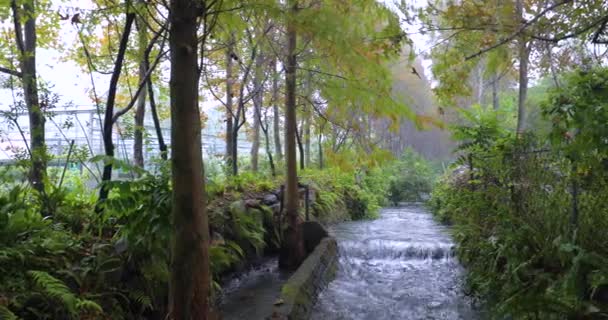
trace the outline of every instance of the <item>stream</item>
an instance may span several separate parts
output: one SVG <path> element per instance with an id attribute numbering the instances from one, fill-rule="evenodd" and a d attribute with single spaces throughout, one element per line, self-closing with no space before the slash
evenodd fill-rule
<path id="1" fill-rule="evenodd" d="M 434 221 L 431 215 L 422 206 L 410 205 L 400 207 L 382 209 L 380 219 L 369 221 L 360 221 L 337 224 L 331 228 L 332 235 L 337 238 L 340 253 L 339 268 L 336 277 L 321 294 L 310 318 L 331 320 L 346 319 L 368 319 L 381 320 L 385 319 L 416 320 L 420 319 L 455 320 L 472 320 L 480 317 L 462 292 L 464 271 L 453 254 L 453 243 L 446 228 Z"/>
<path id="2" fill-rule="evenodd" d="M 337 239 L 340 255 L 337 276 L 320 295 L 309 319 L 313 320 L 478 320 L 482 318 L 472 306 L 472 302 L 462 293 L 464 272 L 453 253 L 454 245 L 446 228 L 433 220 L 432 216 L 421 205 L 409 205 L 382 209 L 380 219 L 339 223 L 329 228 L 330 233 Z M 279 298 L 281 287 L 291 274 L 279 272 L 275 258 L 269 260 L 227 284 L 221 309 L 225 320 L 246 320 L 269 319 L 274 301 Z"/>

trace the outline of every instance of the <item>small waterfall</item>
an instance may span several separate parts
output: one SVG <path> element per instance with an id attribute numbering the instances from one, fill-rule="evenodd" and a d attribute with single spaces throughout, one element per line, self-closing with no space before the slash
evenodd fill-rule
<path id="1" fill-rule="evenodd" d="M 371 239 L 363 242 L 349 241 L 345 241 L 340 243 L 341 254 L 350 258 L 355 258 L 371 260 L 376 259 L 389 260 L 424 259 L 440 260 L 444 259 L 449 260 L 454 257 L 454 245 L 450 243 L 434 242 L 436 243 L 414 242 L 400 241 L 377 239 Z"/>
<path id="2" fill-rule="evenodd" d="M 380 218 L 373 221 L 364 221 L 343 223 L 333 227 L 332 232 L 338 241 L 340 253 L 340 264 L 336 279 L 321 293 L 311 319 L 370 319 L 385 320 L 392 319 L 415 320 L 421 319 L 454 320 L 473 320 L 479 317 L 462 291 L 462 270 L 455 256 L 455 248 L 446 228 L 436 223 L 429 214 L 420 206 L 399 207 L 384 209 Z"/>

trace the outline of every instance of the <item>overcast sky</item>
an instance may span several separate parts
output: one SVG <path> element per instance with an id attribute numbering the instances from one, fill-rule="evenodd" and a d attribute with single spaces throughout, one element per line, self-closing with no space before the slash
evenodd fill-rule
<path id="1" fill-rule="evenodd" d="M 37 57 L 38 71 L 41 79 L 43 79 L 53 86 L 53 91 L 61 95 L 61 105 L 71 102 L 80 107 L 85 108 L 93 108 L 94 106 L 88 96 L 86 91 L 91 89 L 91 82 L 88 73 L 84 72 L 74 63 L 70 61 L 61 61 L 62 54 L 56 50 L 44 49 L 39 49 Z M 97 8 L 88 0 L 64 0 L 53 5 L 53 10 L 71 13 L 78 9 L 82 10 L 83 14 L 86 18 L 86 11 Z M 77 44 L 77 34 L 74 27 L 67 21 L 61 21 L 62 25 L 60 33 L 61 41 L 65 47 Z M 109 76 L 105 75 L 95 74 L 95 84 L 99 95 L 105 95 L 109 81 Z M 425 37 L 417 34 L 412 34 L 411 37 L 414 42 L 417 53 L 424 52 L 429 48 Z M 0 92 L 0 109 L 5 109 L 13 103 L 10 91 L 5 90 L 4 92 Z M 423 63 L 428 78 L 430 61 L 424 61 Z M 426 0 L 409 0 L 413 3 L 420 5 L 424 5 Z M 409 33 L 416 31 L 414 27 L 403 25 Z M 390 7 L 394 0 L 380 0 Z M 207 104 L 203 107 L 207 108 L 216 105 L 215 103 Z"/>

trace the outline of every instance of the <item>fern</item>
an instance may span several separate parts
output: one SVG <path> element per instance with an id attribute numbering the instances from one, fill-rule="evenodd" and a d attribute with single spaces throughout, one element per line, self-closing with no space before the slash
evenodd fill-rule
<path id="1" fill-rule="evenodd" d="M 152 301 L 150 297 L 143 292 L 138 290 L 134 290 L 136 291 L 130 291 L 128 294 L 130 300 L 134 301 L 141 306 L 143 310 L 152 310 L 153 308 Z"/>
<path id="2" fill-rule="evenodd" d="M 0 319 L 7 320 L 18 320 L 21 318 L 19 318 L 6 307 L 4 306 L 0 306 Z"/>
<path id="3" fill-rule="evenodd" d="M 101 314 L 103 311 L 100 305 L 93 301 L 79 298 L 66 286 L 64 282 L 43 271 L 28 271 L 27 273 L 32 279 L 36 287 L 37 287 L 41 290 L 43 294 L 56 301 L 61 303 L 64 306 L 70 317 L 77 318 L 81 312 L 86 313 Z"/>
<path id="4" fill-rule="evenodd" d="M 89 312 L 95 314 L 100 314 L 104 311 L 103 310 L 100 305 L 93 301 L 84 299 L 77 299 L 76 308 L 79 311 Z"/>
<path id="5" fill-rule="evenodd" d="M 62 303 L 68 311 L 70 315 L 76 315 L 78 299 L 62 281 L 43 271 L 28 271 L 27 274 L 31 277 L 34 282 L 35 286 L 42 290 L 44 294 L 57 301 Z"/>

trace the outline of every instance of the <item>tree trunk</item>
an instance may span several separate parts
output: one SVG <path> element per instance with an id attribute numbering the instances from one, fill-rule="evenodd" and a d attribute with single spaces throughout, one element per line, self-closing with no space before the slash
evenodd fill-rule
<path id="1" fill-rule="evenodd" d="M 302 135 L 303 127 L 304 127 L 304 123 L 302 123 L 301 127 L 302 127 L 300 130 L 296 124 L 295 132 L 297 145 L 298 149 L 300 171 L 305 169 L 305 156 Z"/>
<path id="2" fill-rule="evenodd" d="M 125 25 L 119 46 L 119 50 L 116 59 L 110 82 L 104 117 L 103 130 L 103 138 L 105 154 L 108 158 L 114 158 L 114 145 L 112 140 L 114 108 L 118 82 L 121 73 L 128 42 L 128 40 L 135 17 L 135 13 L 127 13 Z M 103 183 L 110 181 L 112 176 L 112 166 L 111 162 L 106 162 L 102 176 L 102 186 L 100 189 L 98 203 L 100 204 L 107 199 L 109 192 L 109 188 Z M 99 205 L 95 208 L 97 212 L 101 212 L 103 208 Z"/>
<path id="3" fill-rule="evenodd" d="M 312 104 L 309 109 L 303 109 L 304 119 L 302 127 L 301 138 L 303 141 L 303 147 L 304 151 L 301 157 L 302 161 L 301 168 L 304 169 L 304 167 L 309 167 L 311 162 L 311 139 L 310 135 L 311 131 L 311 120 Z M 312 102 L 312 73 L 309 72 L 306 79 L 305 83 L 306 97 Z M 305 103 L 303 105 L 305 106 L 309 103 Z"/>
<path id="4" fill-rule="evenodd" d="M 134 160 L 134 164 L 140 168 L 144 168 L 143 142 L 143 138 L 145 130 L 144 123 L 146 99 L 146 91 L 142 89 L 138 97 L 134 120 L 135 129 L 134 134 L 133 154 Z M 147 23 L 144 17 L 145 13 L 142 12 L 138 17 L 136 23 L 138 31 L 138 46 L 139 54 L 142 59 L 139 66 L 139 79 L 138 83 L 142 83 L 145 79 L 147 71 L 147 65 L 145 57 L 145 52 L 148 45 L 148 38 Z M 145 6 L 145 0 L 138 0 L 138 4 Z"/>
<path id="5" fill-rule="evenodd" d="M 237 121 L 233 124 L 233 128 L 231 137 L 232 143 L 231 145 L 232 149 L 231 155 L 232 173 L 233 177 L 238 175 L 238 135 L 239 127 Z M 238 109 L 237 112 L 239 112 Z"/>
<path id="6" fill-rule="evenodd" d="M 322 134 L 320 133 L 319 132 L 318 139 L 318 143 L 319 161 L 319 169 L 322 170 L 324 165 L 323 154 L 322 138 Z"/>
<path id="7" fill-rule="evenodd" d="M 519 38 L 518 41 L 519 69 L 519 86 L 518 109 L 517 134 L 520 135 L 526 130 L 525 126 L 526 118 L 525 120 L 526 114 L 525 105 L 527 96 L 528 82 L 528 74 L 529 52 L 527 45 L 526 37 L 523 33 Z M 516 5 L 518 19 L 523 19 L 523 7 L 522 0 L 517 0 Z"/>
<path id="8" fill-rule="evenodd" d="M 276 175 L 276 170 L 270 146 L 269 126 L 268 119 L 268 118 L 266 113 L 264 113 L 264 119 L 262 122 L 261 115 L 262 114 L 259 114 L 260 118 L 260 127 L 264 135 L 265 139 L 265 148 L 269 163 L 271 171 L 272 176 L 275 177 Z"/>
<path id="9" fill-rule="evenodd" d="M 280 131 L 280 124 L 279 101 L 279 85 L 278 83 L 279 79 L 279 75 L 276 69 L 276 60 L 272 63 L 273 69 L 273 82 L 272 86 L 273 104 L 273 128 L 274 140 L 275 152 L 278 161 L 282 161 L 283 157 L 281 144 Z"/>
<path id="10" fill-rule="evenodd" d="M 252 138 L 251 157 L 251 169 L 254 173 L 258 171 L 258 157 L 260 145 L 260 132 L 261 110 L 263 102 L 263 92 L 262 88 L 264 56 L 261 54 L 257 54 L 255 70 L 253 81 L 253 86 L 254 94 L 253 98 L 254 113 Z"/>
<path id="11" fill-rule="evenodd" d="M 305 162 L 305 166 L 310 167 L 311 163 L 311 121 L 310 114 L 307 114 L 306 117 L 304 125 L 304 144 Z"/>
<path id="12" fill-rule="evenodd" d="M 25 1 L 23 5 L 23 11 L 27 20 L 22 28 L 18 6 L 15 0 L 11 1 L 15 30 L 15 37 L 20 54 L 20 65 L 25 104 L 28 112 L 30 131 L 30 155 L 32 164 L 29 174 L 29 180 L 34 189 L 38 191 L 41 195 L 45 195 L 45 182 L 47 164 L 45 138 L 45 118 L 39 100 L 37 81 L 36 56 L 37 41 L 36 18 L 35 8 L 32 1 Z"/>
<path id="13" fill-rule="evenodd" d="M 492 82 L 492 97 L 493 109 L 497 111 L 500 107 L 499 98 L 499 86 L 500 76 L 496 73 Z"/>
<path id="14" fill-rule="evenodd" d="M 285 111 L 286 115 L 285 142 L 286 168 L 285 211 L 288 226 L 284 232 L 283 240 L 279 262 L 279 266 L 286 269 L 295 269 L 302 263 L 304 256 L 304 252 L 301 234 L 300 218 L 298 212 L 298 206 L 299 202 L 298 195 L 297 161 L 296 156 L 296 131 L 297 127 L 296 110 L 296 32 L 293 20 L 297 14 L 297 0 L 288 0 L 287 3 L 290 10 L 287 16 L 287 41 L 286 76 L 286 92 Z"/>
<path id="15" fill-rule="evenodd" d="M 154 93 L 152 80 L 151 76 L 148 80 L 147 84 L 149 100 L 151 113 L 153 120 L 158 142 L 161 159 L 166 160 L 168 159 L 167 145 L 165 144 L 161 126 L 154 97 Z M 146 57 L 146 69 L 150 68 L 149 67 L 149 60 L 148 62 L 149 57 Z"/>
<path id="16" fill-rule="evenodd" d="M 172 154 L 171 152 L 173 196 L 172 216 L 173 220 L 173 241 L 170 284 L 170 318 L 176 320 L 209 319 L 209 306 L 210 274 L 208 242 L 208 222 L 205 210 L 205 188 L 203 174 L 200 115 L 198 103 L 197 14 L 200 3 L 192 0 L 171 0 L 170 28 L 171 76 L 170 81 Z"/>
<path id="17" fill-rule="evenodd" d="M 477 87 L 478 85 L 477 96 L 477 102 L 480 106 L 484 104 L 484 86 L 485 88 L 484 79 L 484 72 L 483 61 L 482 59 L 477 68 L 477 77 L 478 82 Z"/>
<path id="18" fill-rule="evenodd" d="M 226 126 L 226 151 L 225 158 L 227 171 L 231 173 L 233 172 L 232 168 L 234 159 L 233 152 L 233 113 L 233 90 L 232 86 L 233 82 L 233 43 L 234 39 L 231 35 L 227 48 L 226 55 Z"/>
<path id="19" fill-rule="evenodd" d="M 265 135 L 265 146 L 267 155 L 269 162 L 270 167 L 272 176 L 275 177 L 276 175 L 276 170 L 273 158 L 270 147 L 270 141 L 268 131 L 267 129 L 264 133 Z"/>

